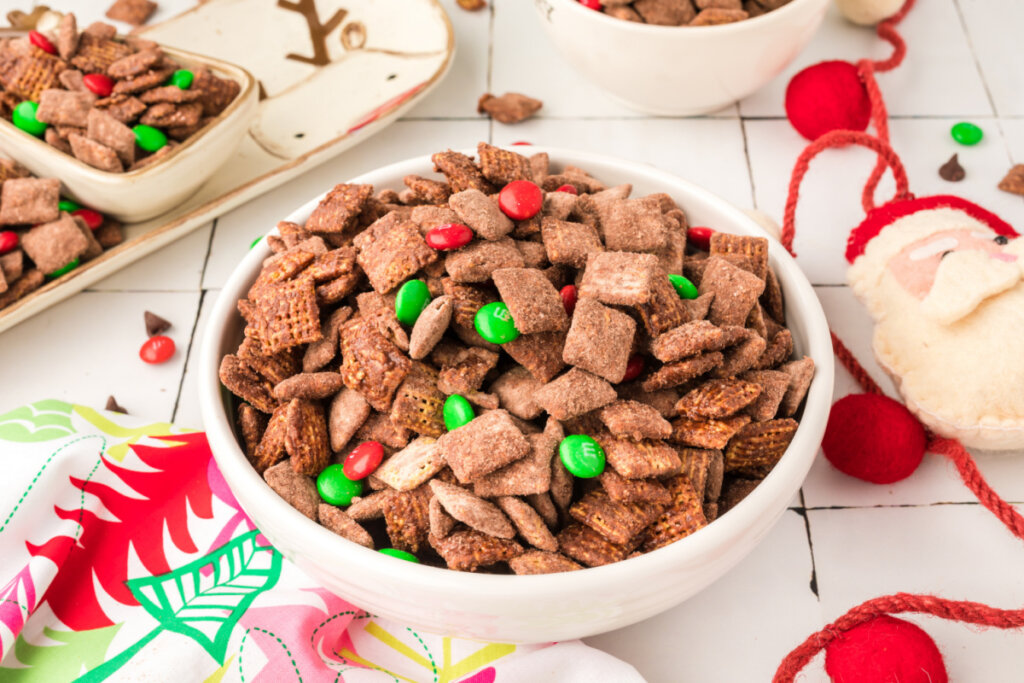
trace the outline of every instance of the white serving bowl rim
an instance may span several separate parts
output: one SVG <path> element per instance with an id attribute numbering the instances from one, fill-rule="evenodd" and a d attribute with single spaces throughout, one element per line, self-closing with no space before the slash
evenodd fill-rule
<path id="1" fill-rule="evenodd" d="M 713 25 L 695 26 L 670 26 L 623 20 L 585 7 L 577 0 L 534 0 L 538 2 L 542 1 L 567 8 L 571 12 L 578 12 L 583 16 L 587 13 L 595 16 L 595 20 L 624 25 L 623 29 L 641 34 L 659 34 L 666 35 L 674 31 L 681 36 L 698 31 L 705 35 L 715 33 L 722 35 L 741 32 L 765 26 L 771 21 L 782 21 L 790 13 L 796 12 L 799 5 L 808 4 L 817 0 L 793 0 L 779 8 L 760 15 L 739 21 Z"/>
<path id="2" fill-rule="evenodd" d="M 833 374 L 832 348 L 827 323 L 812 286 L 780 243 L 770 239 L 769 254 L 777 269 L 797 275 L 784 291 L 789 310 L 797 299 L 808 315 L 802 320 L 807 331 L 808 347 L 802 351 L 816 361 L 815 378 L 808 393 L 800 426 L 785 455 L 765 480 L 734 508 L 694 534 L 655 551 L 608 565 L 572 572 L 542 575 L 503 575 L 468 573 L 401 561 L 346 540 L 307 518 L 276 494 L 252 468 L 238 444 L 224 402 L 218 374 L 223 335 L 232 318 L 238 315 L 232 292 L 246 292 L 262 262 L 271 253 L 264 238 L 242 259 L 226 282 L 214 306 L 202 342 L 198 365 L 201 412 L 215 458 L 222 469 L 228 468 L 258 497 L 268 516 L 287 519 L 295 534 L 303 534 L 302 551 L 343 568 L 346 563 L 356 563 L 382 580 L 402 582 L 420 589 L 485 595 L 499 590 L 504 598 L 535 600 L 549 592 L 599 595 L 602 590 L 639 575 L 669 572 L 685 558 L 712 552 L 722 536 L 740 536 L 767 508 L 774 489 L 792 487 L 789 497 L 796 494 L 817 452 L 820 441 L 812 432 L 823 431 L 831 403 Z M 530 152 L 548 152 L 553 164 L 594 165 L 614 164 L 638 178 L 638 182 L 653 180 L 685 188 L 729 214 L 733 222 L 744 224 L 755 234 L 766 234 L 750 217 L 710 191 L 650 165 L 621 160 L 611 156 L 532 145 Z M 428 155 L 380 167 L 347 182 L 380 184 L 383 177 L 400 178 L 413 173 L 428 175 L 433 167 Z M 302 205 L 283 220 L 303 222 L 327 191 Z"/>

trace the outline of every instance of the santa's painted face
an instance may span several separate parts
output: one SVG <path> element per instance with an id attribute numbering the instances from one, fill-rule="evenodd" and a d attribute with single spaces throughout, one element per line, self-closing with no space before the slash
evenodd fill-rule
<path id="1" fill-rule="evenodd" d="M 1011 240 L 1003 236 L 998 236 L 989 231 L 965 229 L 958 229 L 945 231 L 931 235 L 908 245 L 889 261 L 888 266 L 893 275 L 903 288 L 919 300 L 923 300 L 932 289 L 941 263 L 944 259 L 957 252 L 975 251 L 987 254 L 988 258 L 1002 263 L 1013 264 L 1019 260 L 1017 256 L 1004 250 Z"/>

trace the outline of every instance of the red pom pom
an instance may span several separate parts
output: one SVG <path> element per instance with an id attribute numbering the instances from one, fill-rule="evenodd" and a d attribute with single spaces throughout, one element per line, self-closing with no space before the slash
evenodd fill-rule
<path id="1" fill-rule="evenodd" d="M 887 484 L 902 480 L 914 472 L 923 458 L 927 440 L 924 428 L 905 406 L 885 396 L 874 394 L 852 394 L 841 399 L 832 406 L 822 445 L 826 458 L 841 472 L 876 484 Z"/>
<path id="2" fill-rule="evenodd" d="M 825 670 L 835 683 L 855 682 L 860 683 L 948 683 L 948 675 L 938 648 L 928 634 L 913 623 L 887 616 L 879 616 L 848 631 L 832 642 L 826 647 Z"/>
<path id="3" fill-rule="evenodd" d="M 822 62 L 806 68 L 794 76 L 787 87 L 785 98 L 785 108 L 789 121 L 798 132 L 810 141 L 833 130 L 865 131 L 870 120 L 871 106 L 867 91 L 854 64 L 839 60 Z"/>

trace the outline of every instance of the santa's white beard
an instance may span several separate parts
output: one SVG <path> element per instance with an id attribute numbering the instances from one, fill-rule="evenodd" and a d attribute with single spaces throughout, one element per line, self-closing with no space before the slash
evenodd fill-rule
<path id="1" fill-rule="evenodd" d="M 908 407 L 927 426 L 940 435 L 960 439 L 964 445 L 983 449 L 1008 450 L 1024 448 L 1024 282 L 985 300 L 968 315 L 949 325 L 939 323 L 923 312 L 921 303 L 901 286 L 886 268 L 877 282 L 851 282 L 877 320 L 872 346 L 880 363 L 893 378 Z"/>

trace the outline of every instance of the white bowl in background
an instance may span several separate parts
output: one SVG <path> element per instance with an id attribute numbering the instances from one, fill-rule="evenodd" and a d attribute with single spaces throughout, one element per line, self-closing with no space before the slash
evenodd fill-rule
<path id="1" fill-rule="evenodd" d="M 257 110 L 258 92 L 255 78 L 246 69 L 224 61 L 161 45 L 163 51 L 185 67 L 205 66 L 217 76 L 237 81 L 241 87 L 236 99 L 209 124 L 177 146 L 160 159 L 132 172 L 114 173 L 99 170 L 51 146 L 41 139 L 24 132 L 5 119 L 0 119 L 0 150 L 26 167 L 36 176 L 61 179 L 62 193 L 84 205 L 126 223 L 140 222 L 159 215 L 180 204 L 189 197 L 227 161 L 245 136 Z"/>
<path id="2" fill-rule="evenodd" d="M 220 294 L 207 324 L 198 364 L 201 410 L 210 446 L 227 483 L 245 511 L 282 554 L 329 589 L 367 611 L 436 633 L 502 642 L 539 642 L 567 640 L 617 629 L 663 612 L 708 586 L 746 556 L 777 522 L 799 489 L 818 451 L 830 408 L 833 384 L 833 360 L 829 329 L 818 299 L 804 274 L 777 241 L 771 240 L 768 253 L 784 291 L 789 325 L 797 352 L 811 356 L 817 366 L 799 427 L 788 450 L 768 477 L 741 503 L 708 526 L 675 543 L 639 557 L 601 567 L 560 574 L 525 576 L 464 573 L 401 561 L 347 541 L 306 518 L 271 490 L 249 463 L 236 441 L 228 394 L 217 378 L 221 357 L 235 351 L 242 337 L 243 322 L 235 305 L 244 296 L 271 250 L 262 239 L 235 269 Z M 587 153 L 531 146 L 531 151 L 548 151 L 554 169 L 570 164 L 582 167 L 607 184 L 633 183 L 635 195 L 667 191 L 695 223 L 738 234 L 765 235 L 752 219 L 711 192 L 650 166 Z M 379 188 L 400 188 L 407 174 L 434 175 L 431 159 L 426 155 L 372 171 L 350 182 L 370 183 Z M 284 220 L 304 223 L 323 195 L 300 207 Z"/>
<path id="3" fill-rule="evenodd" d="M 542 24 L 559 51 L 582 75 L 628 107 L 650 114 L 671 116 L 699 114 L 717 110 L 751 94 L 780 73 L 807 45 L 823 21 L 829 0 L 793 0 L 783 7 L 754 18 L 722 25 L 694 27 L 659 26 L 621 20 L 583 6 L 576 0 L 534 0 Z"/>

